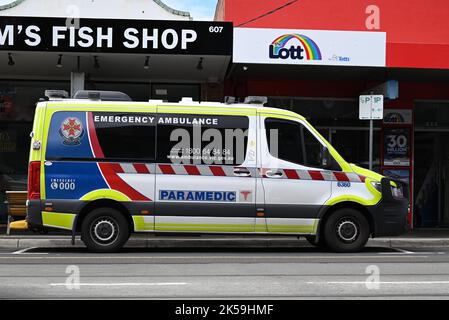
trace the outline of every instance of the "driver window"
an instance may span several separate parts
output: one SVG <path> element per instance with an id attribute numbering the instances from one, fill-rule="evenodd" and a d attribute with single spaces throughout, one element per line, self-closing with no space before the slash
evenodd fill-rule
<path id="1" fill-rule="evenodd" d="M 270 118 L 265 119 L 265 126 L 270 154 L 275 157 L 282 160 L 309 167 L 322 168 L 321 159 L 321 154 L 323 146 L 309 130 L 300 123 L 293 121 Z"/>

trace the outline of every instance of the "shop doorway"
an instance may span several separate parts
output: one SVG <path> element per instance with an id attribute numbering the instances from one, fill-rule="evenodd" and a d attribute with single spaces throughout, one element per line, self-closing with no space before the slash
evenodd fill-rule
<path id="1" fill-rule="evenodd" d="M 415 141 L 414 164 L 414 223 L 415 227 L 429 228 L 442 227 L 449 227 L 449 103 L 420 102 L 416 104 L 415 113 Z"/>
<path id="2" fill-rule="evenodd" d="M 415 213 L 415 227 L 449 227 L 449 136 L 449 132 L 416 132 L 415 135 L 415 195 L 414 199 Z"/>

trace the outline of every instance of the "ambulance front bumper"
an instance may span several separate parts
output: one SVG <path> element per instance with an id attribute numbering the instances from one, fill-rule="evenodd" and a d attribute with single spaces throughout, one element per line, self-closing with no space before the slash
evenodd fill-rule
<path id="1" fill-rule="evenodd" d="M 401 185 L 404 192 L 404 196 L 400 198 L 393 197 L 390 180 L 386 179 L 382 179 L 382 199 L 378 205 L 368 208 L 373 216 L 375 222 L 374 237 L 399 236 L 409 231 L 407 220 L 409 206 L 408 191 L 408 186 L 400 182 L 395 182 L 399 185 Z"/>

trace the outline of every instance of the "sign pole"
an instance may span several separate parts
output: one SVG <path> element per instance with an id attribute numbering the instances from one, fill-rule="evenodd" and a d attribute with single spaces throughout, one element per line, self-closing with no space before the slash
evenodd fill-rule
<path id="1" fill-rule="evenodd" d="M 373 121 L 371 118 L 370 123 L 370 135 L 369 140 L 370 138 L 369 145 L 369 170 L 373 170 Z"/>
<path id="2" fill-rule="evenodd" d="M 370 120 L 369 137 L 369 169 L 373 171 L 373 156 L 374 134 L 374 120 L 379 120 L 383 119 L 384 96 L 380 95 L 374 95 L 371 90 L 371 95 L 361 95 L 359 103 L 359 120 Z"/>
<path id="3" fill-rule="evenodd" d="M 370 124 L 369 143 L 369 170 L 373 170 L 373 119 L 372 115 L 373 107 L 373 92 L 371 92 L 371 108 L 370 115 L 371 113 L 370 120 Z"/>

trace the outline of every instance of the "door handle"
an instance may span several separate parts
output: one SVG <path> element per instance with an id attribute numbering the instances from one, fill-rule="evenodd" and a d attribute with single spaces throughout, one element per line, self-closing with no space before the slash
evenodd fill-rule
<path id="1" fill-rule="evenodd" d="M 235 168 L 234 171 L 234 175 L 241 177 L 250 177 L 251 175 L 251 171 L 246 168 Z"/>
<path id="2" fill-rule="evenodd" d="M 282 178 L 283 176 L 283 172 L 278 170 L 274 171 L 273 170 L 270 170 L 266 171 L 265 175 L 270 178 Z"/>

